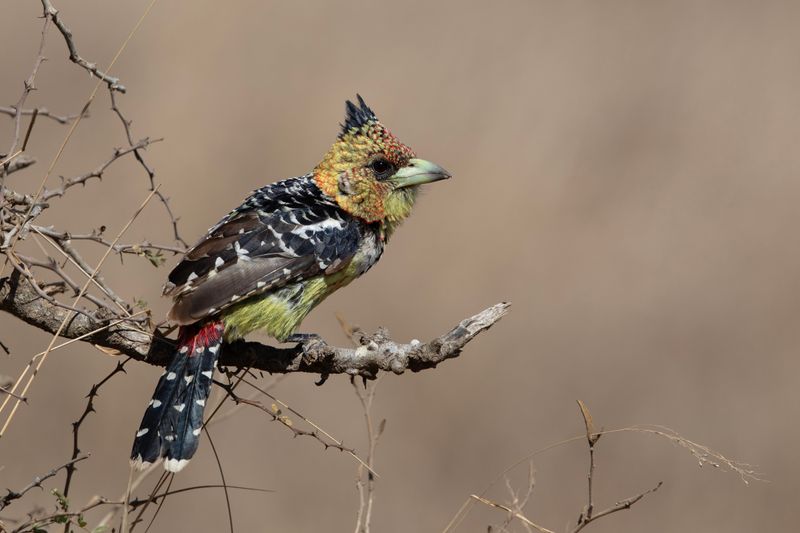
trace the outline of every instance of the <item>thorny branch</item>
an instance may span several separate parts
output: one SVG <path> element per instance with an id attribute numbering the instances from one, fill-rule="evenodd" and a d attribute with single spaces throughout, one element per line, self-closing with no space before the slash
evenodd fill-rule
<path id="1" fill-rule="evenodd" d="M 73 461 L 66 466 L 66 477 L 62 493 L 65 498 L 69 496 L 72 478 L 77 468 L 73 460 L 80 456 L 81 451 L 79 447 L 79 435 L 82 425 L 91 412 L 95 412 L 94 400 L 98 396 L 100 388 L 114 376 L 119 373 L 125 373 L 125 365 L 130 359 L 124 361 L 118 362 L 113 370 L 97 383 L 93 384 L 87 396 L 87 402 L 84 410 L 80 417 L 72 423 L 73 431 L 73 446 L 72 457 Z M 64 529 L 68 533 L 68 528 Z"/>
<path id="2" fill-rule="evenodd" d="M 53 469 L 44 475 L 35 477 L 32 482 L 24 488 L 18 491 L 12 491 L 11 489 L 7 489 L 7 493 L 0 501 L 0 512 L 12 502 L 23 497 L 26 493 L 35 488 L 41 488 L 44 481 L 56 475 L 60 470 L 65 469 L 73 468 L 76 463 L 86 459 L 90 456 L 86 455 L 76 456 L 65 463 Z"/>
<path id="3" fill-rule="evenodd" d="M 117 148 L 109 159 L 91 171 L 81 175 L 66 179 L 62 177 L 62 182 L 60 187 L 46 190 L 42 193 L 41 198 L 44 203 L 54 197 L 60 197 L 64 195 L 67 190 L 77 185 L 85 185 L 88 180 L 93 178 L 102 179 L 104 173 L 107 168 L 123 156 L 145 148 L 164 139 L 153 139 L 145 138 L 126 148 Z"/>
<path id="4" fill-rule="evenodd" d="M 133 150 L 135 158 L 148 175 L 150 190 L 152 191 L 156 189 L 155 176 L 155 171 L 151 166 L 147 164 L 141 152 L 142 148 L 137 146 L 134 142 L 131 127 L 133 122 L 125 117 L 117 104 L 115 92 L 110 90 L 111 108 L 120 120 L 123 125 L 127 140 L 129 145 Z M 156 191 L 156 196 L 162 204 L 171 222 L 174 239 L 181 244 L 183 248 L 179 251 L 184 251 L 190 245 L 180 236 L 177 224 L 179 219 L 174 215 L 169 203 L 169 198 L 159 191 Z"/>
<path id="5" fill-rule="evenodd" d="M 62 35 L 68 48 L 70 61 L 82 67 L 94 76 L 103 80 L 110 91 L 118 91 L 122 93 L 126 92 L 125 86 L 121 84 L 119 79 L 111 76 L 99 69 L 96 64 L 88 61 L 79 55 L 76 48 L 71 30 L 67 27 L 61 19 L 58 10 L 54 8 L 50 0 L 41 0 L 44 11 L 46 17 L 51 19 Z"/>

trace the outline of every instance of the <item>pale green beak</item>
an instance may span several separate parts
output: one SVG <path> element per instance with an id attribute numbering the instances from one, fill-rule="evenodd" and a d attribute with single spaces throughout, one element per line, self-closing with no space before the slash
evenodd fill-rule
<path id="1" fill-rule="evenodd" d="M 429 183 L 450 178 L 451 176 L 445 169 L 436 164 L 426 160 L 413 158 L 409 160 L 408 165 L 402 168 L 388 180 L 395 184 L 395 188 L 402 188 Z"/>

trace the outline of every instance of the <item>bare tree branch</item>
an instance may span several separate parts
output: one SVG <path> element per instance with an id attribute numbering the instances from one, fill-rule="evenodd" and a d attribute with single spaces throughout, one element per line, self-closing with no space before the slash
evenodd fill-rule
<path id="1" fill-rule="evenodd" d="M 468 342 L 493 325 L 509 311 L 510 303 L 499 303 L 463 320 L 452 330 L 426 343 L 415 341 L 405 344 L 392 341 L 384 328 L 374 334 L 361 336 L 357 348 L 342 348 L 331 346 L 321 339 L 312 339 L 294 347 L 280 348 L 254 342 L 238 341 L 224 346 L 220 366 L 248 367 L 273 373 L 302 372 L 320 374 L 325 377 L 331 374 L 344 374 L 374 379 L 380 370 L 400 374 L 407 370 L 415 372 L 436 367 L 441 362 L 458 356 Z M 61 332 L 61 337 L 72 338 L 89 334 L 85 341 L 157 366 L 166 366 L 172 358 L 174 349 L 172 341 L 133 325 L 121 322 L 101 330 L 113 317 L 105 317 L 99 311 L 96 318 L 81 314 L 72 316 Z M 54 305 L 40 296 L 28 279 L 15 272 L 10 277 L 0 278 L 0 309 L 9 313 L 40 329 L 52 333 L 56 332 L 69 311 Z"/>

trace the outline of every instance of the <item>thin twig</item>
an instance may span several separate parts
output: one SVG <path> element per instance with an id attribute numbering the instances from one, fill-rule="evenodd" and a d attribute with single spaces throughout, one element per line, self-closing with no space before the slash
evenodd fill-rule
<path id="1" fill-rule="evenodd" d="M 217 384 L 227 392 L 229 397 L 237 404 L 249 405 L 256 408 L 269 415 L 273 421 L 279 422 L 291 431 L 295 437 L 303 436 L 312 437 L 323 445 L 325 449 L 332 448 L 348 453 L 361 464 L 369 469 L 369 467 L 356 453 L 354 449 L 344 446 L 343 442 L 335 438 L 295 410 L 289 407 L 284 402 L 279 402 L 312 426 L 315 430 L 307 431 L 302 429 L 296 428 L 290 418 L 284 415 L 281 409 L 278 405 L 274 404 L 268 408 L 258 401 L 245 398 L 237 395 L 231 386 L 226 384 L 217 382 Z M 253 384 L 243 380 L 243 382 L 265 394 L 273 397 Z M 320 434 L 325 435 L 330 441 L 323 439 Z"/>
<path id="2" fill-rule="evenodd" d="M 375 457 L 375 452 L 379 440 L 385 429 L 386 419 L 382 420 L 376 429 L 372 419 L 372 407 L 375 397 L 377 382 L 370 385 L 364 384 L 364 390 L 360 389 L 354 378 L 351 377 L 351 384 L 361 404 L 367 433 L 368 447 L 366 462 L 366 468 L 359 464 L 357 486 L 359 494 L 359 506 L 355 533 L 369 533 L 375 492 L 374 487 L 375 477 L 373 473 Z"/>
<path id="3" fill-rule="evenodd" d="M 166 481 L 169 480 L 169 484 L 165 492 L 169 492 L 169 488 L 174 477 L 172 473 L 162 470 L 159 478 L 150 494 L 132 522 L 127 532 L 120 532 L 123 533 L 131 533 L 140 522 L 144 513 L 151 503 L 155 502 L 155 496 Z M 162 504 L 159 504 L 158 508 L 159 510 Z M 154 513 L 158 515 L 158 510 Z M 156 519 L 154 515 L 153 520 Z"/>
<path id="4" fill-rule="evenodd" d="M 85 455 L 74 457 L 65 463 L 53 469 L 44 475 L 36 477 L 31 483 L 24 488 L 18 491 L 13 491 L 9 489 L 7 494 L 0 500 L 0 510 L 1 510 L 8 506 L 13 501 L 23 497 L 28 492 L 34 488 L 40 488 L 45 480 L 55 476 L 60 470 L 74 467 L 75 463 L 79 462 L 88 458 L 88 454 Z"/>
<path id="5" fill-rule="evenodd" d="M 226 507 L 229 523 L 230 532 L 234 533 L 234 525 L 229 492 L 220 458 L 210 433 L 207 426 L 204 425 L 203 428 L 210 445 L 218 467 L 222 483 L 221 485 L 223 489 L 226 503 Z"/>
<path id="6" fill-rule="evenodd" d="M 253 492 L 272 493 L 276 491 L 268 489 L 263 489 L 255 487 L 240 486 L 234 485 L 212 484 L 206 484 L 202 485 L 195 485 L 158 494 L 153 496 L 151 500 L 158 500 L 173 495 L 203 489 L 227 488 L 233 490 L 240 490 Z M 138 500 L 132 500 L 128 503 L 131 507 L 135 508 L 151 501 L 149 497 L 148 499 Z"/>
<path id="7" fill-rule="evenodd" d="M 121 84 L 119 79 L 111 76 L 99 69 L 96 64 L 88 61 L 79 55 L 76 48 L 71 30 L 64 24 L 59 15 L 59 11 L 52 6 L 50 0 L 41 0 L 46 16 L 52 19 L 52 20 L 62 35 L 68 48 L 70 61 L 80 66 L 96 77 L 103 81 L 108 87 L 112 91 L 126 92 L 126 88 Z M 113 61 L 109 68 L 110 69 L 114 62 Z"/>
<path id="8" fill-rule="evenodd" d="M 594 507 L 593 496 L 593 482 L 595 466 L 594 450 L 595 444 L 599 441 L 601 434 L 595 433 L 593 419 L 587 406 L 581 400 L 577 400 L 584 422 L 589 454 L 589 467 L 587 476 L 588 492 L 588 503 L 578 519 L 578 524 L 587 523 L 592 520 L 592 515 Z"/>
<path id="9" fill-rule="evenodd" d="M 471 498 L 486 505 L 504 510 L 521 521 L 543 533 L 554 533 L 553 531 L 535 523 L 520 513 L 515 511 L 507 506 L 490 500 L 472 493 Z"/>
<path id="10" fill-rule="evenodd" d="M 664 484 L 660 480 L 656 486 L 632 497 L 619 501 L 614 505 L 587 518 L 584 522 L 577 524 L 571 533 L 577 533 L 589 524 L 601 518 L 622 510 L 630 509 L 635 504 L 647 495 L 656 491 Z"/>
<path id="11" fill-rule="evenodd" d="M 72 459 L 78 457 L 81 451 L 79 447 L 79 433 L 83 423 L 90 413 L 95 412 L 94 399 L 98 396 L 100 388 L 114 376 L 119 373 L 125 373 L 125 364 L 130 360 L 129 358 L 121 362 L 117 362 L 115 368 L 96 384 L 93 384 L 87 396 L 87 401 L 84 410 L 79 418 L 72 423 L 73 431 L 73 446 Z M 69 495 L 73 476 L 76 470 L 76 465 L 73 463 L 66 468 L 66 476 L 63 488 L 62 493 L 66 499 Z M 69 533 L 69 527 L 65 525 L 65 533 Z"/>
<path id="12" fill-rule="evenodd" d="M 50 20 L 45 17 L 41 32 L 41 37 L 36 59 L 31 73 L 28 78 L 24 81 L 24 87 L 21 95 L 14 107 L 14 134 L 13 141 L 8 153 L 12 154 L 16 152 L 19 145 L 24 104 L 28 96 L 35 88 L 35 79 L 41 65 L 46 59 L 43 54 L 45 45 L 47 32 Z M 0 179 L 5 174 L 0 173 Z M 8 163 L 7 159 L 4 163 Z"/>
<path id="13" fill-rule="evenodd" d="M 135 148 L 131 129 L 132 121 L 125 117 L 117 104 L 115 92 L 110 90 L 109 94 L 111 101 L 111 108 L 118 117 L 123 125 L 127 141 L 130 147 L 134 147 L 134 156 L 146 173 L 149 181 L 150 190 L 156 189 L 155 178 L 155 170 L 150 166 L 145 161 L 140 148 Z M 178 219 L 173 213 L 169 203 L 169 199 L 160 192 L 156 192 L 157 196 L 161 202 L 171 222 L 174 237 L 182 246 L 181 252 L 185 251 L 188 247 L 188 243 L 180 236 L 178 229 Z"/>
<path id="14" fill-rule="evenodd" d="M 32 115 L 36 113 L 40 116 L 51 119 L 61 124 L 68 124 L 79 116 L 78 114 L 70 115 L 58 115 L 51 112 L 46 107 L 39 107 L 31 109 L 21 109 L 21 115 L 26 116 Z M 15 117 L 17 112 L 17 107 L 13 106 L 5 107 L 0 105 L 0 114 L 4 114 Z"/>
<path id="15" fill-rule="evenodd" d="M 70 178 L 62 178 L 62 182 L 60 187 L 53 189 L 46 189 L 41 195 L 42 200 L 46 201 L 56 197 L 63 197 L 67 190 L 77 185 L 85 185 L 88 180 L 93 178 L 102 179 L 104 173 L 108 167 L 125 155 L 133 153 L 137 150 L 146 148 L 152 144 L 163 141 L 163 138 L 154 139 L 144 138 L 136 143 L 132 146 L 125 148 L 119 148 L 115 149 L 111 157 L 93 170 L 84 174 Z"/>

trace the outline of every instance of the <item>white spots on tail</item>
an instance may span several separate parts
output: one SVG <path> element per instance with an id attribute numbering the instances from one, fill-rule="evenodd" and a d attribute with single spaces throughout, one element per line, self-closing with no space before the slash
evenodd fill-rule
<path id="1" fill-rule="evenodd" d="M 204 407 L 206 403 L 206 400 L 204 399 L 199 399 L 195 401 L 196 404 L 202 407 Z"/>
<path id="2" fill-rule="evenodd" d="M 141 428 L 136 434 L 136 438 L 138 438 L 148 433 L 149 432 L 149 428 Z"/>
<path id="3" fill-rule="evenodd" d="M 212 354 L 216 354 L 218 352 L 220 345 L 218 344 L 216 345 L 210 346 L 208 349 Z"/>
<path id="4" fill-rule="evenodd" d="M 167 459 L 164 463 L 164 468 L 168 471 L 176 473 L 182 470 L 188 463 L 188 459 L 183 459 L 177 460 L 179 459 L 170 458 L 172 459 Z"/>
<path id="5" fill-rule="evenodd" d="M 187 385 L 191 384 L 194 378 L 194 376 L 192 375 L 186 375 L 188 376 L 184 376 L 184 381 L 185 381 Z"/>
<path id="6" fill-rule="evenodd" d="M 217 257 L 214 264 L 215 268 L 217 268 L 217 269 L 224 265 L 224 261 L 222 257 Z"/>
<path id="7" fill-rule="evenodd" d="M 181 412 L 183 411 L 185 407 L 185 403 L 181 403 L 181 404 L 174 405 L 173 407 L 176 411 Z"/>
<path id="8" fill-rule="evenodd" d="M 201 432 L 201 428 L 197 428 L 192 431 L 192 434 L 195 436 L 199 436 Z"/>
<path id="9" fill-rule="evenodd" d="M 161 406 L 162 404 L 162 402 L 161 401 L 157 399 L 153 399 L 151 402 L 151 407 L 153 408 L 157 408 Z"/>
<path id="10" fill-rule="evenodd" d="M 183 354 L 187 353 L 189 349 L 187 345 L 186 347 L 185 345 L 180 348 L 179 353 Z"/>
<path id="11" fill-rule="evenodd" d="M 175 379 L 177 376 L 175 372 L 169 372 L 166 377 L 167 382 L 168 381 L 171 381 Z"/>
<path id="12" fill-rule="evenodd" d="M 213 375 L 213 371 L 210 370 L 208 371 L 201 372 L 201 374 L 210 380 L 211 379 Z"/>

